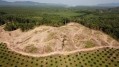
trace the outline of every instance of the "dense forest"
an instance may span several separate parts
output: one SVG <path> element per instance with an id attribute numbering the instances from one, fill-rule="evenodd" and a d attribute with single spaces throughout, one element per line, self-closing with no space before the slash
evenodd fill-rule
<path id="1" fill-rule="evenodd" d="M 60 26 L 64 25 L 70 22 L 76 22 L 93 29 L 100 30 L 112 36 L 113 37 L 118 40 L 119 38 L 119 10 L 118 6 L 117 8 L 108 8 L 98 9 L 94 8 L 94 9 L 92 8 L 88 9 L 90 8 L 81 9 L 77 7 L 0 7 L 0 25 L 5 25 L 4 29 L 8 31 L 12 31 L 17 29 L 19 28 L 23 31 L 28 31 L 30 29 L 34 28 L 36 26 L 45 25 L 49 25 L 57 27 Z"/>

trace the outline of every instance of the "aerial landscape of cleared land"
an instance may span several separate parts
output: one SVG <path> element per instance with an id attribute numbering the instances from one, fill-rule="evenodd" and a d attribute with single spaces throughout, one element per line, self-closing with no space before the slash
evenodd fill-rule
<path id="1" fill-rule="evenodd" d="M 0 12 L 0 67 L 119 67 L 119 7 L 113 7 L 91 6 L 79 6 L 71 7 L 63 5 L 56 5 L 47 4 L 37 5 L 31 5 L 32 2 L 26 2 L 31 4 L 29 5 L 25 3 L 25 5 L 17 5 L 20 3 L 15 4 L 16 2 L 9 3 L 10 6 L 6 5 L 3 4 L 4 1 L 0 0 Z M 39 4 L 37 3 L 33 2 L 36 4 Z"/>

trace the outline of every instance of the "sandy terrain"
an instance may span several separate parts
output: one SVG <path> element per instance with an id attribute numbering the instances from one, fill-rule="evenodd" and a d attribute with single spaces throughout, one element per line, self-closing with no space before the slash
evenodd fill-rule
<path id="1" fill-rule="evenodd" d="M 41 26 L 29 31 L 25 32 L 21 32 L 21 30 L 9 31 L 4 31 L 3 27 L 0 27 L 0 42 L 8 43 L 7 44 L 8 48 L 12 51 L 23 54 L 23 55 L 27 55 L 36 57 L 47 56 L 57 54 L 63 54 L 65 55 L 70 54 L 75 52 L 84 51 L 88 51 L 96 49 L 105 48 L 103 47 L 118 48 L 119 46 L 119 42 L 109 36 L 105 34 L 100 31 L 93 30 L 83 26 L 77 23 L 74 23 L 72 22 L 64 26 L 58 27 L 45 26 Z"/>

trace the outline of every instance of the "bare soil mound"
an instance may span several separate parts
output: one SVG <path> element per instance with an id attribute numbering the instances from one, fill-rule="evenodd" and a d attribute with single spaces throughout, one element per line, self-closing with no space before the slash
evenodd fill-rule
<path id="1" fill-rule="evenodd" d="M 22 31 L 18 29 L 18 30 L 13 31 L 9 32 L 10 31 L 4 31 L 3 27 L 0 27 L 0 42 L 2 42 L 7 43 L 8 47 L 13 51 L 15 51 L 21 53 L 35 54 L 39 55 L 46 54 L 54 52 L 68 52 L 82 49 L 89 48 L 104 46 L 119 46 L 119 42 L 115 40 L 109 36 L 105 34 L 100 31 L 93 30 L 81 25 L 77 23 L 72 23 L 74 22 L 70 23 L 64 26 L 58 27 L 45 26 L 41 26 L 29 31 L 25 32 L 20 32 Z"/>

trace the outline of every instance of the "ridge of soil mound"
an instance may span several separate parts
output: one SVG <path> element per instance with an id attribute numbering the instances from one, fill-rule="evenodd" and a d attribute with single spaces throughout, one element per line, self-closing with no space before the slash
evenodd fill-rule
<path id="1" fill-rule="evenodd" d="M 65 52 L 63 53 L 80 50 L 88 48 L 100 47 L 102 46 L 117 47 L 119 46 L 119 42 L 114 39 L 111 37 L 103 33 L 103 32 L 90 29 L 80 24 L 72 22 L 64 26 L 58 27 L 45 26 L 41 26 L 29 31 L 25 32 L 21 32 L 19 29 L 14 31 L 4 31 L 3 27 L 0 27 L 0 42 L 1 42 L 7 43 L 8 48 L 9 48 L 13 51 L 15 51 L 19 53 L 33 54 L 40 55 L 51 53 L 60 52 Z"/>

